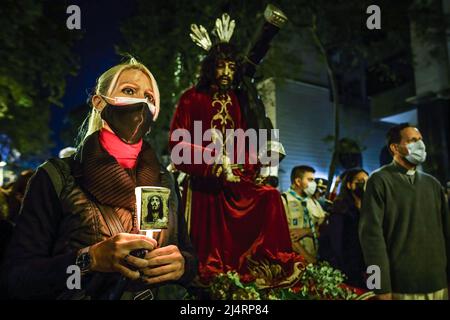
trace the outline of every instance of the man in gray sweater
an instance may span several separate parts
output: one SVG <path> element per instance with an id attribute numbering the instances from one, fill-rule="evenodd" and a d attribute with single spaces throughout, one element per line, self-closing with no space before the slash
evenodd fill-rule
<path id="1" fill-rule="evenodd" d="M 447 200 L 442 187 L 435 178 L 425 173 L 419 171 L 415 168 L 426 159 L 425 145 L 418 129 L 405 123 L 391 128 L 387 135 L 388 148 L 393 156 L 393 162 L 373 172 L 368 181 L 363 201 L 359 226 L 359 235 L 366 266 L 377 265 L 380 271 L 380 285 L 375 291 L 379 299 L 448 299 L 448 285 L 450 278 L 450 221 Z"/>

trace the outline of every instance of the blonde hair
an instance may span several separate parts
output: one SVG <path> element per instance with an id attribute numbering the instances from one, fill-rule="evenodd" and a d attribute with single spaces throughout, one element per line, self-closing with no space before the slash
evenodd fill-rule
<path id="1" fill-rule="evenodd" d="M 153 75 L 146 66 L 139 62 L 135 58 L 131 58 L 128 62 L 116 65 L 104 72 L 97 80 L 94 92 L 95 95 L 100 95 L 109 96 L 111 92 L 114 88 L 120 75 L 123 71 L 132 69 L 141 71 L 150 78 L 153 89 L 156 109 L 159 110 L 160 106 L 160 93 L 155 79 Z M 81 140 L 82 144 L 86 137 L 99 130 L 102 128 L 103 124 L 99 111 L 92 105 L 92 109 L 87 120 L 87 128 Z M 156 119 L 157 113 L 155 117 Z"/>

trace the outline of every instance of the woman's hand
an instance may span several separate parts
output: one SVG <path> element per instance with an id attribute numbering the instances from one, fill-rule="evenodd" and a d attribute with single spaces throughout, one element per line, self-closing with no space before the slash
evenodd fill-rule
<path id="1" fill-rule="evenodd" d="M 148 261 L 145 259 L 138 258 L 130 255 L 130 252 L 137 249 L 145 249 L 151 251 L 157 246 L 156 240 L 147 237 L 143 235 L 120 233 L 108 239 L 91 246 L 89 252 L 92 258 L 91 265 L 91 271 L 108 272 L 119 272 L 124 276 L 131 279 L 138 279 L 140 275 L 139 271 L 133 270 L 147 267 Z"/>
<path id="2" fill-rule="evenodd" d="M 140 270 L 144 282 L 148 284 L 154 284 L 172 280 L 172 281 L 180 279 L 185 271 L 185 260 L 177 246 L 173 245 L 169 245 L 169 246 L 158 248 L 148 253 L 145 258 L 149 265 Z"/>

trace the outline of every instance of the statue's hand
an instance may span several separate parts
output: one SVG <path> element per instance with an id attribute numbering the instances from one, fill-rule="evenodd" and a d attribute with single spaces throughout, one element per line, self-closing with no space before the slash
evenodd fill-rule
<path id="1" fill-rule="evenodd" d="M 234 174 L 231 167 L 231 162 L 228 156 L 224 155 L 222 157 L 222 164 L 225 180 L 229 182 L 235 183 L 240 181 L 240 177 L 235 175 Z"/>
<path id="2" fill-rule="evenodd" d="M 234 183 L 239 182 L 240 182 L 240 177 L 233 174 L 234 173 L 228 174 L 228 172 L 225 176 L 226 181 Z"/>

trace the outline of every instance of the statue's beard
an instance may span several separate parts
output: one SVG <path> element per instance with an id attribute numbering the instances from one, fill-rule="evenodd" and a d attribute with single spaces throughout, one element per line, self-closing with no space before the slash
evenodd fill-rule
<path id="1" fill-rule="evenodd" d="M 229 77 L 224 76 L 220 77 L 216 80 L 216 84 L 218 85 L 220 91 L 225 91 L 229 90 L 232 86 L 232 84 L 233 80 Z"/>

